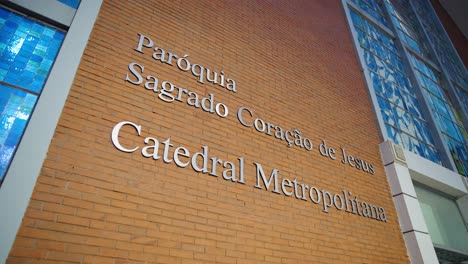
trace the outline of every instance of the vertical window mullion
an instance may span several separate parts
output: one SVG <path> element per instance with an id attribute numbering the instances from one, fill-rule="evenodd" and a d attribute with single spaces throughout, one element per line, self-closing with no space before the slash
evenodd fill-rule
<path id="1" fill-rule="evenodd" d="M 448 89 L 449 97 L 455 100 L 454 108 L 457 112 L 462 113 L 461 118 L 464 125 L 465 130 L 468 130 L 468 115 L 462 106 L 464 105 L 461 99 L 455 91 L 457 89 L 454 85 L 451 80 L 452 80 L 451 76 L 445 68 L 437 51 L 435 45 L 431 39 L 428 35 L 424 26 L 423 26 L 420 18 L 418 12 L 416 12 L 415 8 L 412 2 L 410 0 L 410 6 L 415 14 L 417 22 L 421 28 L 421 32 L 423 33 L 430 47 L 429 47 L 438 65 L 440 65 L 441 73 L 443 80 L 447 85 L 446 85 Z M 454 48 L 451 42 L 450 43 L 453 50 Z M 456 54 L 458 59 L 460 60 L 458 54 Z M 448 38 L 448 34 L 444 37 Z M 444 29 L 445 35 L 446 33 Z"/>
<path id="2" fill-rule="evenodd" d="M 450 153 L 449 149 L 446 143 L 443 139 L 443 135 L 441 131 L 438 126 L 434 122 L 435 118 L 433 112 L 429 110 L 431 109 L 426 97 L 423 96 L 422 91 L 422 85 L 420 81 L 417 77 L 414 69 L 411 63 L 409 51 L 407 50 L 406 46 L 403 41 L 397 33 L 396 36 L 396 40 L 401 49 L 402 53 L 402 59 L 406 67 L 408 68 L 407 71 L 408 76 L 415 87 L 415 93 L 419 101 L 422 101 L 422 109 L 425 115 L 429 122 L 428 123 L 431 129 L 433 138 L 438 149 L 443 151 L 439 152 L 443 164 L 453 170 L 457 170 L 455 164 L 452 158 L 448 153 Z M 386 13 L 389 18 L 392 14 L 389 7 L 390 3 L 388 1 L 385 6 Z M 393 19 L 391 19 L 391 26 L 395 33 L 398 29 L 398 27 Z"/>
<path id="3" fill-rule="evenodd" d="M 408 150 L 440 164 L 440 158 L 438 154 L 428 128 L 428 123 L 424 118 L 411 84 L 407 79 L 405 65 L 401 62 L 400 51 L 394 46 L 395 33 L 384 25 L 377 23 L 373 17 L 368 15 L 351 1 L 347 1 L 348 12 L 352 22 L 350 24 L 355 42 L 359 56 L 370 91 L 371 97 L 375 108 L 378 121 L 385 139 L 390 139 Z M 391 41 L 393 47 L 381 44 Z"/>

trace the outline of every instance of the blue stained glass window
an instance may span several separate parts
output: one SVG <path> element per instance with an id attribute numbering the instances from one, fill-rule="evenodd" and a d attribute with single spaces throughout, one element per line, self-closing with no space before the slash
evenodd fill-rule
<path id="1" fill-rule="evenodd" d="M 467 136 L 462 126 L 461 121 L 457 118 L 456 113 L 450 103 L 449 98 L 441 87 L 439 74 L 428 66 L 413 55 L 411 57 L 411 61 L 416 70 L 416 76 L 421 82 L 423 89 L 423 93 L 427 100 L 433 113 L 435 119 L 435 123 L 443 134 L 444 140 L 446 144 L 449 148 L 450 152 L 460 174 L 467 175 L 468 159 L 466 159 L 466 155 L 460 154 L 468 148 L 467 143 Z"/>
<path id="2" fill-rule="evenodd" d="M 415 11 L 418 13 L 421 20 L 421 24 L 428 33 L 429 38 L 434 46 L 435 51 L 439 56 L 442 66 L 449 71 L 451 78 L 455 79 L 458 84 L 466 89 L 468 86 L 468 79 L 464 65 L 457 57 L 456 52 L 450 42 L 450 41 L 445 33 L 443 28 L 439 22 L 437 16 L 433 11 L 428 1 L 414 1 Z"/>
<path id="3" fill-rule="evenodd" d="M 427 77 L 419 72 L 420 71 L 416 71 L 416 75 L 421 82 L 422 86 L 440 98 L 444 97 L 442 89 L 435 83 Z"/>
<path id="4" fill-rule="evenodd" d="M 383 12 L 382 7 L 378 5 L 379 4 L 372 0 L 369 1 L 363 0 L 351 0 L 364 11 L 371 15 L 371 16 L 379 22 L 385 25 L 386 25 L 386 20 L 383 14 L 382 15 Z"/>
<path id="5" fill-rule="evenodd" d="M 2 43 L 7 45 L 0 55 L 1 68 L 7 71 L 0 75 L 0 80 L 9 84 L 23 88 L 39 94 L 41 90 L 52 64 L 49 58 L 55 58 L 64 36 L 63 32 L 50 28 L 46 30 L 46 26 L 40 24 L 12 12 L 4 10 L 10 14 L 5 15 L 6 21 L 0 29 L 0 35 L 9 37 L 3 38 Z M 42 44 L 39 44 L 40 39 Z M 7 22 L 14 21 L 10 23 Z"/>
<path id="6" fill-rule="evenodd" d="M 411 119 L 408 112 L 405 111 L 398 108 L 394 108 L 394 111 L 397 118 L 398 124 L 398 128 L 404 132 L 409 133 L 410 133 L 412 124 L 411 121 Z"/>
<path id="7" fill-rule="evenodd" d="M 401 93 L 396 84 L 392 82 L 384 82 L 385 90 L 385 95 L 384 93 L 385 98 L 394 104 L 402 108 L 404 108 L 404 106 Z"/>
<path id="8" fill-rule="evenodd" d="M 6 9 L 0 7 L 0 127 L 0 184 L 3 180 L 6 172 L 37 101 L 62 42 L 64 37 L 64 32 L 48 26 Z"/>
<path id="9" fill-rule="evenodd" d="M 461 87 L 457 87 L 455 90 L 459 97 L 462 102 L 462 104 L 461 104 L 467 114 L 468 112 L 468 93 L 463 90 L 462 89 Z"/>
<path id="10" fill-rule="evenodd" d="M 402 95 L 405 106 L 405 110 L 409 111 L 411 113 L 415 116 L 420 117 L 418 118 L 423 118 L 422 112 L 421 112 L 419 104 L 415 97 L 412 96 L 406 93 L 402 92 Z"/>
<path id="11" fill-rule="evenodd" d="M 60 2 L 75 9 L 77 9 L 80 3 L 80 0 L 57 0 Z"/>
<path id="12" fill-rule="evenodd" d="M 415 51 L 419 54 L 429 58 L 431 58 L 430 53 L 427 48 L 429 46 L 424 36 L 419 29 L 419 24 L 417 20 L 416 15 L 409 6 L 408 1 L 406 0 L 392 0 L 390 1 L 386 1 L 387 5 L 391 11 L 392 15 L 392 19 L 395 24 L 397 28 L 398 34 L 403 41 Z"/>
<path id="13" fill-rule="evenodd" d="M 393 113 L 392 106 L 388 101 L 379 96 L 377 97 L 381 113 L 385 123 L 394 126 L 398 125 L 397 124 L 397 122 L 395 114 Z"/>
<path id="14" fill-rule="evenodd" d="M 432 147 L 426 144 L 422 143 L 421 144 L 421 148 L 423 152 L 423 154 L 422 156 L 436 163 L 440 163 L 440 158 L 438 152 Z"/>
<path id="15" fill-rule="evenodd" d="M 412 121 L 415 127 L 416 127 L 415 132 L 415 134 L 416 138 L 424 142 L 433 146 L 435 145 L 435 144 L 431 136 L 426 122 L 418 118 L 413 117 Z"/>
<path id="16" fill-rule="evenodd" d="M 400 57 L 401 52 L 396 47 L 393 39 L 382 30 L 373 24 L 366 20 L 366 18 L 351 10 L 351 17 L 354 23 L 358 41 L 362 50 L 364 60 L 374 89 L 376 94 L 380 112 L 386 127 L 387 137 L 408 150 L 440 164 L 440 159 L 422 112 L 411 83 L 407 76 L 408 69 L 405 68 Z M 401 27 L 410 32 L 402 23 Z M 428 70 L 428 81 L 431 74 Z"/>
<path id="17" fill-rule="evenodd" d="M 375 73 L 371 71 L 369 71 L 370 77 L 371 77 L 373 86 L 377 94 L 383 96 L 385 92 L 385 88 L 380 77 Z"/>
<path id="18" fill-rule="evenodd" d="M 398 32 L 402 40 L 407 44 L 414 50 L 419 53 L 422 54 L 422 51 L 420 45 L 412 38 L 400 30 Z"/>
<path id="19" fill-rule="evenodd" d="M 401 145 L 402 143 L 401 137 L 400 136 L 400 132 L 399 134 L 398 130 L 391 126 L 387 125 L 385 125 L 387 133 L 387 136 L 396 144 Z"/>
<path id="20" fill-rule="evenodd" d="M 16 149 L 16 147 L 22 135 L 24 129 L 31 114 L 37 99 L 37 95 L 32 94 L 2 85 L 0 85 L 0 110 L 1 114 L 0 123 L 0 174 L 4 175 L 11 159 Z"/>

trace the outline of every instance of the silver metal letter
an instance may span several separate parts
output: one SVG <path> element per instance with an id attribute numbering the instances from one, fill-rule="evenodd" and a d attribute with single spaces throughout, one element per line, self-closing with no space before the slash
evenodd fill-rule
<path id="1" fill-rule="evenodd" d="M 137 147 L 136 147 L 132 149 L 127 149 L 122 146 L 119 141 L 118 138 L 120 130 L 124 125 L 129 125 L 135 128 L 135 129 L 140 137 L 141 133 L 141 126 L 139 125 L 137 125 L 129 121 L 123 121 L 114 126 L 114 127 L 112 131 L 111 138 L 112 142 L 117 149 L 123 152 L 130 153 L 135 151 L 139 148 Z"/>

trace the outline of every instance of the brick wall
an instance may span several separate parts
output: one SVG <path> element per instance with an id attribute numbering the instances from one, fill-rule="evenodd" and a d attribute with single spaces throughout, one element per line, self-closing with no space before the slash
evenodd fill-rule
<path id="1" fill-rule="evenodd" d="M 8 263 L 51 263 L 55 261 L 75 263 L 398 263 L 409 262 L 378 150 L 381 141 L 340 1 L 136 1 L 105 1 L 77 74 L 9 259 Z M 279 169 L 279 178 L 290 178 L 336 194 L 346 189 L 363 200 L 386 208 L 388 223 L 331 208 L 326 214 L 321 205 L 254 187 L 257 174 L 253 162 L 260 163 L 268 176 L 273 168 Z M 150 136 L 162 141 L 170 138 L 174 147 L 182 146 L 194 153 L 207 145 L 211 156 L 235 163 L 240 156 L 245 159 L 245 185 L 194 171 L 190 166 L 182 168 L 170 163 L 143 157 L 140 153 L 144 138 Z M 131 61 L 145 66 L 145 75 L 153 75 L 203 96 L 214 95 L 215 101 L 224 103 L 230 110 L 225 119 L 178 101 L 167 103 L 160 100 L 157 93 L 125 80 Z M 152 58 L 150 48 L 137 53 L 138 33 L 151 37 L 155 45 L 180 56 L 187 54 L 190 62 L 202 65 L 236 81 L 236 94 L 209 82 L 199 83 L 192 74 Z M 286 129 L 298 129 L 314 143 L 313 151 L 287 146 L 286 142 L 244 126 L 237 120 L 236 110 L 244 105 L 255 112 L 255 116 Z M 376 174 L 370 174 L 322 156 L 317 150 L 322 138 L 338 150 L 342 146 L 350 153 L 374 164 Z M 128 125 L 121 130 L 120 141 L 126 148 L 141 147 L 135 153 L 126 153 L 116 150 L 111 141 L 111 131 L 116 124 L 125 120 L 141 125 L 141 137 Z"/>

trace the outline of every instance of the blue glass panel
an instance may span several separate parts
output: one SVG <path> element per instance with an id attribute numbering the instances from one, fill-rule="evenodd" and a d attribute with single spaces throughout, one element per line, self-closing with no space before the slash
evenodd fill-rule
<path id="1" fill-rule="evenodd" d="M 398 83 L 399 87 L 400 87 L 406 92 L 412 94 L 414 94 L 414 92 L 409 80 L 408 79 L 407 77 L 406 77 L 402 74 L 398 72 L 395 75 L 396 82 Z"/>
<path id="2" fill-rule="evenodd" d="M 457 140 L 462 142 L 463 141 L 462 136 L 460 130 L 456 124 L 445 118 L 437 114 L 438 118 L 442 125 L 441 130 Z"/>
<path id="3" fill-rule="evenodd" d="M 421 21 L 422 25 L 427 32 L 429 37 L 433 43 L 435 52 L 438 53 L 439 57 L 442 62 L 442 66 L 448 69 L 453 73 L 456 73 L 451 77 L 457 79 L 460 84 L 465 87 L 468 87 L 467 83 L 463 79 L 467 80 L 466 77 L 466 70 L 463 64 L 457 57 L 457 52 L 453 48 L 447 35 L 445 34 L 444 29 L 439 22 L 437 16 L 434 12 L 430 4 L 426 1 L 415 1 L 415 11 L 419 14 Z M 460 76 L 456 75 L 460 74 Z"/>
<path id="4" fill-rule="evenodd" d="M 446 129 L 444 119 L 441 115 L 434 111 L 435 109 L 431 109 L 435 112 L 433 112 L 433 115 L 435 119 L 437 125 L 440 130 L 445 132 L 447 131 L 447 127 Z M 433 105 L 432 107 L 434 107 Z"/>
<path id="5" fill-rule="evenodd" d="M 357 5 L 364 11 L 370 15 L 375 19 L 383 24 L 386 24 L 386 21 L 382 14 L 380 12 L 381 9 L 376 8 L 375 5 L 378 5 L 372 1 L 374 0 L 367 2 L 368 1 L 358 0 L 351 0 Z"/>
<path id="6" fill-rule="evenodd" d="M 412 137 L 408 138 L 410 139 L 413 149 L 413 152 L 419 155 L 420 156 L 424 157 L 424 147 L 423 143 L 422 143 L 416 139 Z"/>
<path id="7" fill-rule="evenodd" d="M 363 24 L 364 22 L 361 16 L 356 13 L 355 11 L 351 10 L 350 9 L 351 18 L 352 20 L 354 25 L 360 27 L 360 28 L 364 28 L 364 24 Z"/>
<path id="8" fill-rule="evenodd" d="M 460 159 L 460 160 L 464 161 L 468 161 L 468 147 L 465 145 L 457 142 L 454 148 L 455 151 Z"/>
<path id="9" fill-rule="evenodd" d="M 385 79 L 391 81 L 396 82 L 400 81 L 400 83 L 404 86 L 405 90 L 409 90 L 410 89 L 406 87 L 409 86 L 408 82 L 405 77 L 403 77 L 401 73 L 397 71 L 386 62 L 376 57 L 370 52 L 366 50 L 363 50 L 364 56 L 365 61 L 366 59 L 366 63 L 370 70 L 375 72 L 381 76 Z"/>
<path id="10" fill-rule="evenodd" d="M 425 143 L 432 144 L 430 145 L 435 145 L 429 129 L 427 123 L 417 118 L 413 118 L 413 123 L 416 128 L 417 132 L 416 137 L 421 140 Z"/>
<path id="11" fill-rule="evenodd" d="M 444 94 L 442 88 L 431 80 L 431 79 L 428 78 L 419 73 L 419 76 L 421 76 L 421 80 L 423 81 L 423 86 L 425 87 L 434 94 L 438 96 L 440 98 L 444 98 Z"/>
<path id="12" fill-rule="evenodd" d="M 441 164 L 441 161 L 437 151 L 433 148 L 425 144 L 422 144 L 421 146 L 423 149 L 424 153 L 424 157 L 425 157 L 434 162 L 437 163 Z"/>
<path id="13" fill-rule="evenodd" d="M 399 132 L 394 127 L 387 125 L 385 125 L 387 133 L 387 136 L 396 144 L 401 145 L 402 143 L 402 141 Z"/>
<path id="14" fill-rule="evenodd" d="M 449 147 L 451 153 L 454 161 L 457 166 L 457 168 L 460 173 L 464 173 L 463 158 L 467 156 L 463 153 L 466 152 L 466 146 L 455 140 L 454 140 L 446 135 L 444 135 L 445 142 L 446 142 L 448 147 Z"/>
<path id="15" fill-rule="evenodd" d="M 367 49 L 371 49 L 369 47 L 369 41 L 367 40 L 367 36 L 362 30 L 357 27 L 355 27 L 356 32 L 358 37 L 358 40 L 362 48 L 363 47 Z"/>
<path id="16" fill-rule="evenodd" d="M 431 100 L 434 106 L 435 110 L 446 117 L 450 117 L 449 110 L 446 108 L 448 107 L 445 102 L 444 102 L 435 96 L 431 95 Z"/>
<path id="17" fill-rule="evenodd" d="M 38 95 L 41 91 L 50 69 L 64 37 L 64 33 L 48 27 L 30 19 L 0 7 L 0 80 L 7 84 L 0 86 L 0 182 L 2 181 L 35 105 Z M 18 86 L 28 91 L 36 92 L 32 94 L 6 85 Z"/>
<path id="18" fill-rule="evenodd" d="M 389 52 L 389 57 L 391 64 L 401 71 L 403 72 L 404 71 L 404 67 L 402 62 L 400 58 L 395 53 Z"/>
<path id="19" fill-rule="evenodd" d="M 402 108 L 404 108 L 404 105 L 402 99 L 401 93 L 397 87 L 396 83 L 384 81 L 385 92 L 384 97 L 394 104 Z"/>
<path id="20" fill-rule="evenodd" d="M 405 111 L 398 108 L 395 108 L 394 111 L 398 124 L 398 128 L 403 131 L 407 133 L 412 133 L 409 131 L 412 131 L 411 127 L 412 127 L 411 119 L 409 113 Z"/>
<path id="21" fill-rule="evenodd" d="M 48 27 L 12 12 L 5 9 L 0 8 L 7 19 L 3 26 L 0 29 L 1 43 L 6 46 L 1 50 L 0 57 L 0 68 L 9 71 L 0 73 L 0 80 L 38 93 L 40 92 L 51 66 L 50 60 L 54 59 L 60 47 L 60 44 L 64 37 L 64 33 Z M 52 42 L 57 42 L 59 45 L 48 45 Z M 26 71 L 27 70 L 26 76 L 22 76 Z M 31 76 L 32 72 L 36 76 Z M 38 71 L 39 67 L 42 71 Z"/>
<path id="22" fill-rule="evenodd" d="M 365 2 L 375 10 L 380 13 L 384 13 L 384 9 L 383 7 L 379 5 L 379 3 L 374 0 L 364 0 L 364 2 Z"/>
<path id="23" fill-rule="evenodd" d="M 392 17 L 396 24 L 399 29 L 404 33 L 412 38 L 416 40 L 418 38 L 414 31 L 410 27 L 410 26 L 404 23 L 400 20 L 394 17 Z"/>
<path id="24" fill-rule="evenodd" d="M 384 96 L 385 90 L 385 89 L 379 76 L 375 73 L 370 71 L 369 73 L 372 81 L 373 87 L 375 91 L 378 95 Z"/>
<path id="25" fill-rule="evenodd" d="M 396 53 L 398 52 L 394 40 L 390 37 L 382 33 L 381 36 L 382 41 L 385 45 L 388 48 L 392 51 Z"/>
<path id="26" fill-rule="evenodd" d="M 423 118 L 422 112 L 421 112 L 419 103 L 418 102 L 414 97 L 406 93 L 402 92 L 401 94 L 404 101 L 405 106 L 405 110 L 409 111 L 412 114 L 420 118 Z"/>
<path id="27" fill-rule="evenodd" d="M 377 73 L 382 76 L 385 76 L 385 73 L 382 75 L 377 66 L 376 61 L 376 60 L 373 54 L 365 50 L 363 50 L 364 56 L 364 58 L 369 69 Z"/>
<path id="28" fill-rule="evenodd" d="M 430 68 L 424 63 L 413 57 L 411 59 L 415 67 L 425 74 L 417 73 L 417 75 L 423 86 L 429 90 L 423 89 L 423 93 L 431 107 L 435 121 L 438 127 L 444 134 L 444 140 L 448 147 L 459 172 L 460 173 L 466 173 L 465 168 L 465 163 L 468 163 L 463 152 L 466 148 L 466 133 L 461 126 L 461 123 L 454 113 L 456 113 L 449 103 L 449 102 L 444 90 L 439 86 L 439 76 L 437 72 Z"/>
<path id="29" fill-rule="evenodd" d="M 402 144 L 404 147 L 406 149 L 412 152 L 414 151 L 413 149 L 413 145 L 409 135 L 405 133 L 401 133 L 400 136 L 401 136 Z"/>
<path id="30" fill-rule="evenodd" d="M 422 54 L 422 50 L 417 42 L 414 40 L 409 36 L 400 31 L 398 32 L 400 36 L 405 42 L 406 43 L 413 49 L 420 54 Z"/>
<path id="31" fill-rule="evenodd" d="M 381 113 L 385 123 L 394 126 L 396 126 L 396 119 L 392 109 L 393 108 L 391 104 L 386 100 L 382 98 L 379 96 L 377 96 L 378 102 L 380 107 Z"/>
<path id="32" fill-rule="evenodd" d="M 2 180 L 5 172 L 8 167 L 15 150 L 32 111 L 34 105 L 37 99 L 37 96 L 2 85 L 0 85 L 0 92 L 1 96 L 0 103 L 0 111 L 2 114 L 0 118 L 0 180 Z"/>
<path id="33" fill-rule="evenodd" d="M 419 123 L 414 123 L 416 122 L 420 121 L 419 120 L 413 116 L 409 115 L 410 120 L 409 133 L 411 136 L 419 140 L 423 140 L 422 130 L 421 132 L 420 130 L 421 124 Z"/>
<path id="34" fill-rule="evenodd" d="M 376 72 L 380 75 L 386 78 L 388 78 L 387 80 L 393 81 L 398 74 L 398 73 L 394 72 L 396 71 L 386 63 L 380 59 L 376 58 L 374 58 L 376 68 Z"/>
<path id="35" fill-rule="evenodd" d="M 438 74 L 424 63 L 423 63 L 417 59 L 413 56 L 414 60 L 416 63 L 415 67 L 427 76 L 434 81 L 434 82 L 439 83 L 439 79 Z"/>
<path id="36" fill-rule="evenodd" d="M 351 10 L 351 17 L 355 26 L 366 32 L 369 36 L 383 44 L 389 49 L 394 52 L 398 51 L 397 50 L 394 40 L 389 36 L 381 31 L 372 24 L 363 19 L 360 15 Z"/>
<path id="37" fill-rule="evenodd" d="M 60 2 L 75 9 L 77 9 L 80 3 L 80 0 L 57 0 Z"/>
<path id="38" fill-rule="evenodd" d="M 446 106 L 447 111 L 448 109 L 448 114 L 447 118 L 449 118 L 452 122 L 456 123 L 460 126 L 462 126 L 461 119 L 456 116 L 457 112 L 453 107 L 453 105 L 449 102 L 443 101 Z M 448 96 L 444 96 L 443 99 L 446 100 L 450 98 Z"/>
<path id="39" fill-rule="evenodd" d="M 427 158 L 440 163 L 437 150 L 432 147 L 434 143 L 414 93 L 411 82 L 406 75 L 406 71 L 400 58 L 398 50 L 389 36 L 364 18 L 352 11 L 351 15 L 356 31 L 358 41 L 362 49 L 363 57 L 369 71 L 369 76 L 376 94 L 381 114 L 386 127 L 387 137 L 408 150 Z M 420 61 L 413 59 L 415 66 Z"/>

